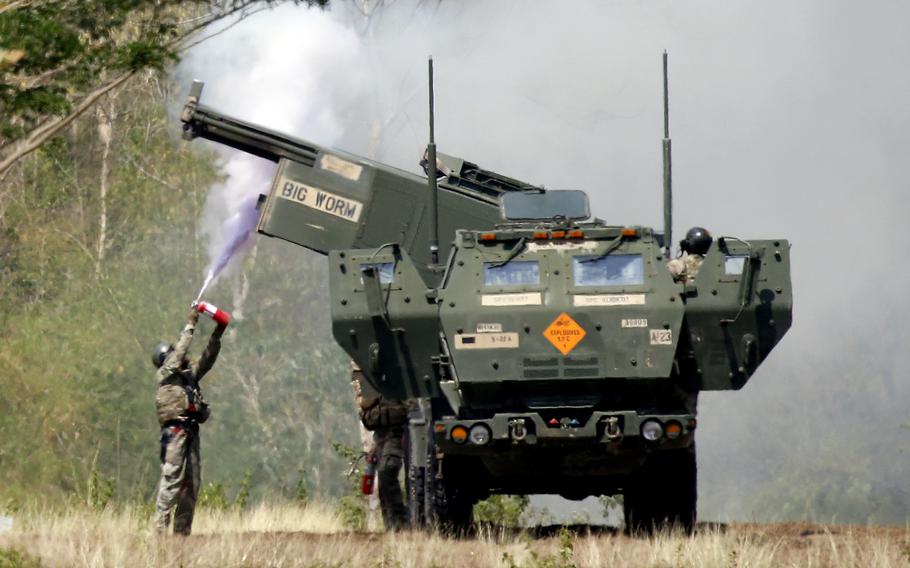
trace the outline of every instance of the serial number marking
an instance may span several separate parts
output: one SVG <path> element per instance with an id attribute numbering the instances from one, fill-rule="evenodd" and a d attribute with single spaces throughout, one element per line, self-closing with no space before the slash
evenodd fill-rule
<path id="1" fill-rule="evenodd" d="M 636 319 L 621 319 L 621 328 L 644 328 L 648 327 L 648 320 L 645 318 L 640 318 Z"/>
<path id="2" fill-rule="evenodd" d="M 519 336 L 517 332 L 509 332 L 507 333 L 493 333 L 461 334 L 455 335 L 455 349 L 484 349 L 515 348 L 519 348 Z"/>
<path id="3" fill-rule="evenodd" d="M 541 293 L 537 292 L 533 293 L 492 294 L 485 294 L 481 296 L 482 306 L 494 307 L 503 306 L 514 306 L 537 305 L 541 305 L 542 302 Z"/>
<path id="4" fill-rule="evenodd" d="M 589 295 L 573 295 L 573 305 L 577 307 L 618 306 L 625 305 L 646 305 L 645 294 L 609 294 Z"/>
<path id="5" fill-rule="evenodd" d="M 324 170 L 329 171 L 347 179 L 354 181 L 359 181 L 363 168 L 362 166 L 348 161 L 330 154 L 323 154 L 320 160 L 320 168 Z"/>
<path id="6" fill-rule="evenodd" d="M 672 331 L 663 329 L 650 329 L 650 344 L 655 345 L 672 345 Z"/>
<path id="7" fill-rule="evenodd" d="M 283 177 L 278 180 L 277 189 L 275 193 L 279 197 L 337 217 L 353 223 L 358 221 L 364 205 L 356 200 L 340 196 L 318 188 L 290 180 Z"/>
<path id="8" fill-rule="evenodd" d="M 476 333 L 498 333 L 502 332 L 502 323 L 478 323 L 476 327 Z"/>

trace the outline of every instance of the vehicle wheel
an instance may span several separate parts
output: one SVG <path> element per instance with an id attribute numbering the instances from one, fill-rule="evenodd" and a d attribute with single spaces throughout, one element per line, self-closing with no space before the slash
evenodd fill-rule
<path id="1" fill-rule="evenodd" d="M 412 528 L 418 529 L 426 527 L 425 508 L 425 487 L 426 467 L 409 463 L 407 481 L 409 521 Z"/>
<path id="2" fill-rule="evenodd" d="M 476 500 L 473 493 L 468 488 L 452 481 L 466 478 L 458 473 L 458 463 L 450 457 L 445 457 L 441 460 L 433 459 L 426 471 L 424 490 L 426 496 L 424 513 L 428 526 L 446 534 L 457 536 L 469 535 L 473 530 L 473 506 Z M 442 468 L 442 476 L 438 475 L 440 464 Z"/>
<path id="3" fill-rule="evenodd" d="M 409 516 L 412 527 L 430 529 L 453 535 L 467 535 L 473 528 L 473 506 L 476 500 L 474 493 L 468 487 L 452 482 L 469 478 L 459 473 L 459 462 L 451 457 L 438 458 L 432 433 L 426 436 L 426 450 L 408 466 L 408 496 Z"/>
<path id="4" fill-rule="evenodd" d="M 651 534 L 656 531 L 677 528 L 690 535 L 694 529 L 696 517 L 697 489 L 697 471 L 695 445 L 690 448 L 679 450 L 654 452 L 641 469 L 631 476 L 623 492 L 624 498 L 625 529 L 628 534 Z"/>

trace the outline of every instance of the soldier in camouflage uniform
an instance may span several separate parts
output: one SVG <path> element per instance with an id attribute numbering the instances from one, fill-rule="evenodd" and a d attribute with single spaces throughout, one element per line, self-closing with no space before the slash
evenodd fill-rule
<path id="1" fill-rule="evenodd" d="M 683 256 L 671 260 L 667 263 L 667 267 L 677 282 L 691 283 L 695 281 L 698 272 L 704 260 L 704 256 L 707 252 L 713 240 L 710 234 L 705 228 L 695 227 L 687 231 L 686 238 L 680 241 L 680 247 L 683 252 Z"/>
<path id="2" fill-rule="evenodd" d="M 221 338 L 226 326 L 218 325 L 214 331 L 205 350 L 197 362 L 191 362 L 187 356 L 199 315 L 197 309 L 192 309 L 187 322 L 175 345 L 160 344 L 153 355 L 153 362 L 158 368 L 156 377 L 158 384 L 156 403 L 161 433 L 161 478 L 158 486 L 155 523 L 158 531 L 164 534 L 167 530 L 172 510 L 176 509 L 174 516 L 174 533 L 184 535 L 190 535 L 196 501 L 201 481 L 199 439 L 199 425 L 209 418 L 209 408 L 202 395 L 199 381 L 212 367 L 220 350 Z"/>
<path id="3" fill-rule="evenodd" d="M 358 393 L 359 415 L 365 428 L 373 432 L 375 445 L 373 451 L 378 457 L 377 466 L 380 506 L 385 527 L 389 530 L 401 530 L 407 526 L 408 512 L 404 502 L 399 477 L 404 461 L 404 438 L 405 426 L 408 420 L 408 409 L 405 403 L 398 399 L 388 399 L 376 393 L 370 396 L 362 371 L 353 361 L 351 366 L 352 382 L 359 383 L 360 389 Z"/>

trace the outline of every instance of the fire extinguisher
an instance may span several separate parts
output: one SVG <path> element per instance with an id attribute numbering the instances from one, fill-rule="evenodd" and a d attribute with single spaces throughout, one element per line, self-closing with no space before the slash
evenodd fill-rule
<path id="1" fill-rule="evenodd" d="M 374 451 L 366 455 L 366 464 L 362 478 L 362 495 L 371 495 L 374 490 L 376 473 L 377 457 Z"/>
<path id="2" fill-rule="evenodd" d="M 196 304 L 196 310 L 209 316 L 218 324 L 222 326 L 227 326 L 230 321 L 230 314 L 227 312 L 220 309 L 208 302 L 203 301 Z"/>

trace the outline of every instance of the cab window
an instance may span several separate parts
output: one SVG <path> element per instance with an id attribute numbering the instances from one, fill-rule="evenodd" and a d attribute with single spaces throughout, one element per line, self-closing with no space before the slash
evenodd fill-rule
<path id="1" fill-rule="evenodd" d="M 540 283 L 540 274 L 538 261 L 511 261 L 503 265 L 493 262 L 484 262 L 483 273 L 484 286 L 504 286 L 537 285 Z"/>
<path id="2" fill-rule="evenodd" d="M 379 280 L 381 284 L 390 284 L 394 282 L 394 266 L 392 262 L 381 262 L 383 263 L 365 264 L 360 264 L 361 271 L 371 266 L 374 266 L 379 276 Z M 363 279 L 361 278 L 361 284 Z"/>
<path id="3" fill-rule="evenodd" d="M 577 256 L 572 259 L 574 285 L 579 286 L 606 286 L 629 285 L 640 285 L 644 283 L 644 268 L 642 256 L 638 254 L 619 254 L 604 256 Z"/>
<path id="4" fill-rule="evenodd" d="M 733 275 L 737 276 L 742 275 L 747 257 L 748 256 L 739 255 L 733 256 L 725 256 L 724 261 L 724 271 L 725 275 Z"/>

